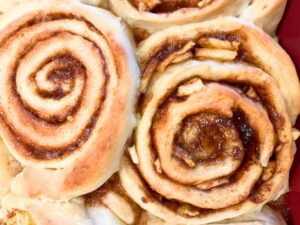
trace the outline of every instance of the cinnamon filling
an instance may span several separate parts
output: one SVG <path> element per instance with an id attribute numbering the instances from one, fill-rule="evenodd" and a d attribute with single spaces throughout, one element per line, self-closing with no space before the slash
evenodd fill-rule
<path id="1" fill-rule="evenodd" d="M 156 13 L 170 13 L 178 10 L 184 8 L 193 8 L 197 7 L 199 0 L 164 0 L 160 2 L 162 3 L 158 5 L 151 10 L 151 12 Z"/>
<path id="2" fill-rule="evenodd" d="M 239 130 L 235 127 L 234 118 L 232 119 L 211 113 L 204 112 L 199 114 L 193 115 L 185 118 L 176 134 L 174 140 L 176 148 L 184 152 L 185 151 L 191 155 L 194 160 L 199 162 L 206 161 L 211 161 L 223 158 L 224 157 L 232 157 L 239 161 L 243 156 L 243 146 L 240 137 Z M 231 154 L 226 156 L 226 152 Z"/>
<path id="3" fill-rule="evenodd" d="M 18 29 L 12 30 L 11 31 L 4 34 L 6 36 L 1 38 L 0 46 L 2 46 L 6 41 L 7 43 L 8 39 L 15 35 L 23 29 L 37 24 L 51 21 L 62 20 L 64 19 L 77 20 L 84 22 L 88 28 L 92 30 L 100 35 L 102 35 L 101 31 L 100 31 L 91 23 L 83 17 L 73 14 L 70 13 L 68 14 L 61 12 L 52 12 L 47 14 L 38 12 L 32 18 L 24 22 L 24 21 L 19 22 L 15 21 L 14 22 L 14 27 L 18 25 Z M 24 51 L 28 51 L 31 49 L 24 49 Z"/>
<path id="4" fill-rule="evenodd" d="M 47 160 L 49 160 L 57 158 L 61 158 L 66 156 L 70 154 L 80 147 L 81 145 L 87 141 L 94 128 L 95 127 L 98 116 L 99 113 L 100 115 L 100 109 L 99 109 L 90 120 L 88 124 L 84 130 L 82 132 L 79 138 L 73 143 L 68 146 L 57 149 L 50 148 L 48 149 L 37 147 L 32 144 L 28 144 L 20 140 L 17 141 L 18 144 L 22 145 L 26 148 L 26 152 L 23 153 L 27 155 L 31 156 L 36 159 Z"/>
<path id="5" fill-rule="evenodd" d="M 21 150 L 24 155 L 30 156 L 36 159 L 47 160 L 64 157 L 70 154 L 80 147 L 83 143 L 87 141 L 94 128 L 102 110 L 102 106 L 101 102 L 105 101 L 106 95 L 106 91 L 104 88 L 102 95 L 102 99 L 89 122 L 82 131 L 78 139 L 74 141 L 67 146 L 62 146 L 58 149 L 40 147 L 18 135 L 18 131 L 5 122 L 5 118 L 0 115 L 3 122 L 12 135 L 12 136 L 17 137 L 16 141 L 16 145 L 21 146 Z M 41 64 L 37 71 L 39 70 L 49 63 L 53 62 L 57 63 L 55 68 L 47 74 L 47 79 L 56 84 L 55 90 L 49 92 L 37 90 L 38 94 L 45 98 L 57 99 L 57 101 L 69 93 L 61 87 L 68 87 L 65 89 L 71 89 L 74 84 L 74 77 L 79 76 L 86 76 L 86 73 L 84 65 L 70 53 L 62 51 L 62 54 L 49 58 L 49 60 Z M 42 123 L 55 126 L 68 121 L 81 105 L 81 97 L 78 101 L 76 106 L 71 110 L 67 117 L 61 118 L 60 115 L 55 115 L 48 120 L 40 118 L 30 107 L 31 106 L 24 105 L 17 91 L 16 84 L 16 72 L 23 57 L 38 43 L 54 36 L 58 34 L 49 31 L 49 33 L 37 38 L 27 45 L 15 61 L 15 65 L 12 65 L 11 85 L 22 109 L 27 113 L 27 116 Z M 67 14 L 59 12 L 49 14 L 37 12 L 35 16 L 25 22 L 19 23 L 19 27 L 17 29 L 8 31 L 2 39 L 0 43 L 0 48 L 4 48 L 7 43 L 9 44 L 18 33 L 30 26 L 45 22 L 64 19 L 79 20 L 85 23 L 88 28 L 102 36 L 101 32 L 87 20 L 85 18 L 71 14 Z M 104 67 L 105 81 L 104 87 L 106 87 L 109 81 L 109 77 L 108 70 Z M 95 48 L 99 48 L 99 52 L 102 57 L 101 49 L 91 40 L 84 38 L 93 44 Z M 34 80 L 34 73 L 32 77 Z"/>
<path id="6" fill-rule="evenodd" d="M 240 39 L 244 39 L 235 33 L 209 33 L 205 34 L 201 34 L 193 40 L 183 40 L 185 39 L 173 40 L 171 39 L 164 43 L 162 43 L 160 48 L 153 49 L 153 53 L 147 62 L 141 62 L 147 65 L 143 71 L 143 78 L 144 82 L 149 81 L 156 70 L 158 71 L 163 63 L 164 65 L 164 69 L 170 64 L 174 63 L 182 62 L 193 58 L 198 60 L 213 59 L 221 61 L 244 61 L 256 65 L 256 62 L 251 58 L 247 52 L 247 49 L 244 49 Z M 193 45 L 185 51 L 184 50 L 191 42 Z M 177 55 L 182 52 L 179 56 L 173 57 L 171 55 Z M 166 61 L 170 62 L 166 65 Z M 228 57 L 226 53 L 230 55 Z M 168 60 L 170 58 L 174 60 Z M 199 56 L 200 50 L 201 54 Z"/>
<path id="7" fill-rule="evenodd" d="M 211 3 L 213 1 L 209 0 L 159 0 L 149 0 L 151 1 L 145 0 L 131 0 L 130 3 L 140 11 L 145 11 L 159 14 L 160 13 L 171 13 L 181 9 L 188 8 L 201 8 Z"/>
<path id="8" fill-rule="evenodd" d="M 138 169 L 132 164 L 128 156 L 129 155 L 125 156 L 131 165 L 134 170 L 139 176 L 141 179 L 142 184 L 141 189 L 142 187 L 145 195 L 141 199 L 145 204 L 157 201 L 158 202 L 166 207 L 170 210 L 181 215 L 182 216 L 188 218 L 192 218 L 196 216 L 204 216 L 220 211 L 224 210 L 222 209 L 210 209 L 200 208 L 187 203 L 184 203 L 176 200 L 170 199 L 167 198 L 161 195 L 151 188 L 151 187 L 144 178 Z M 232 205 L 231 208 L 236 209 L 234 208 L 238 209 L 240 205 Z M 234 179 L 233 177 L 230 182 L 234 182 L 235 177 Z M 247 169 L 247 165 L 242 167 L 245 167 L 242 169 Z M 205 191 L 209 192 L 209 189 Z M 222 188 L 221 185 L 220 188 Z"/>
<path id="9" fill-rule="evenodd" d="M 180 123 L 173 141 L 173 157 L 186 164 L 191 167 L 196 163 L 217 162 L 224 157 L 229 157 L 242 161 L 238 169 L 227 177 L 222 177 L 217 181 L 227 180 L 223 184 L 207 188 L 205 191 L 209 192 L 213 188 L 223 188 L 227 185 L 235 182 L 250 169 L 251 164 L 262 165 L 259 161 L 259 146 L 258 133 L 250 126 L 245 112 L 240 109 L 232 108 L 233 116 L 229 118 L 210 112 L 204 112 L 188 116 Z M 216 33 L 200 34 L 195 39 L 189 40 L 178 39 L 178 43 L 174 40 L 162 43 L 162 47 L 153 49 L 153 54 L 146 63 L 147 66 L 145 70 L 143 79 L 146 78 L 146 84 L 151 83 L 151 78 L 160 75 L 154 74 L 155 70 L 159 72 L 158 68 L 162 64 L 173 54 L 180 52 L 189 41 L 195 42 L 193 49 L 189 49 L 188 53 L 192 53 L 195 59 L 195 51 L 197 48 L 224 49 L 232 51 L 236 51 L 237 54 L 234 59 L 229 61 L 240 62 L 245 62 L 263 68 L 253 55 L 250 49 L 246 48 L 242 43 L 247 39 L 241 31 L 227 33 Z M 282 116 L 274 109 L 272 97 L 269 90 L 262 85 L 256 83 L 248 80 L 241 84 L 240 81 L 220 80 L 218 82 L 230 87 L 249 100 L 262 105 L 266 110 L 269 117 L 275 128 L 279 129 L 284 126 L 285 122 Z M 143 202 L 153 201 L 150 196 L 170 209 L 175 211 L 184 216 L 189 217 L 197 216 L 200 211 L 202 216 L 206 213 L 212 213 L 219 210 L 202 209 L 174 200 L 168 199 L 154 191 L 148 183 L 144 179 L 145 188 L 149 195 L 144 198 Z M 251 194 L 240 198 L 241 202 L 247 199 L 259 203 L 265 200 L 265 193 L 271 192 L 272 184 L 267 184 L 260 187 L 263 181 L 267 181 L 273 177 L 275 172 L 276 166 L 273 159 L 270 159 L 268 166 L 264 171 L 254 187 Z M 186 96 L 190 95 L 191 88 L 180 90 L 176 97 L 172 94 L 174 90 L 169 89 L 160 103 L 160 107 L 154 117 L 153 126 L 157 120 L 164 120 L 164 111 L 168 106 L 174 102 L 184 101 Z M 141 112 L 144 109 L 152 97 L 145 89 L 139 103 L 140 103 Z M 152 138 L 152 146 L 154 159 L 156 159 L 155 143 Z M 175 62 L 171 61 L 164 69 Z M 156 170 L 161 177 L 165 173 L 160 173 Z M 229 154 L 224 154 L 229 148 Z M 230 207 L 239 207 L 239 204 Z M 143 178 L 143 174 L 139 175 Z"/>
<path id="10" fill-rule="evenodd" d="M 85 68 L 80 61 L 76 59 L 70 55 L 66 54 L 64 54 L 64 55 L 56 57 L 55 59 L 49 59 L 49 61 L 45 62 L 40 68 L 52 61 L 56 62 L 56 67 L 47 74 L 47 79 L 55 84 L 55 89 L 50 91 L 42 90 L 37 90 L 39 95 L 43 96 L 45 98 L 50 98 L 59 100 L 60 99 L 64 97 L 71 92 L 69 91 L 72 90 L 74 86 L 74 81 L 75 77 L 80 76 L 85 76 L 86 74 L 86 70 Z"/>

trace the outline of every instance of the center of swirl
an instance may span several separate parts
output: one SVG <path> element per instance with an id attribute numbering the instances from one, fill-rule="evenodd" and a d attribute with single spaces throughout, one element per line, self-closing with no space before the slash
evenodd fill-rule
<path id="1" fill-rule="evenodd" d="M 175 136 L 174 142 L 175 146 L 176 156 L 183 154 L 189 154 L 194 161 L 199 162 L 207 162 L 224 159 L 224 157 L 230 157 L 240 161 L 243 156 L 243 143 L 239 129 L 236 127 L 235 118 L 227 118 L 223 116 L 207 112 L 204 112 L 186 117 L 182 122 Z"/>
<path id="2" fill-rule="evenodd" d="M 64 56 L 58 57 L 47 65 L 44 67 L 49 67 L 47 72 L 39 74 L 36 78 L 37 86 L 37 92 L 42 96 L 47 98 L 60 99 L 64 97 L 71 92 L 75 84 L 75 80 L 79 77 L 83 78 L 85 75 L 85 69 L 83 65 L 79 61 L 69 55 Z"/>

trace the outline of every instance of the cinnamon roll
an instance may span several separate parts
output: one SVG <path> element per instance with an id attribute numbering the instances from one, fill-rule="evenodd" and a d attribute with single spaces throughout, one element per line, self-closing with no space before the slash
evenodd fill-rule
<path id="1" fill-rule="evenodd" d="M 116 174 L 99 189 L 85 196 L 86 203 L 86 207 L 90 217 L 93 221 L 95 225 L 176 225 L 173 223 L 169 223 L 157 217 L 146 211 L 142 210 L 128 197 L 127 193 L 121 185 L 120 183 L 118 174 Z M 231 219 L 218 222 L 220 223 L 210 225 L 283 225 L 287 225 L 280 213 L 266 205 L 263 208 L 257 211 L 245 214 L 241 216 Z"/>
<path id="2" fill-rule="evenodd" d="M 232 223 L 232 225 L 240 225 L 238 224 L 245 225 L 272 225 L 285 225 L 287 224 L 284 219 L 282 215 L 277 211 L 273 209 L 270 206 L 266 205 L 268 206 L 264 206 L 261 210 L 252 212 L 236 218 L 232 219 L 231 219 L 229 224 Z M 225 221 L 221 222 L 226 224 L 230 221 Z M 249 222 L 252 221 L 254 222 Z"/>
<path id="3" fill-rule="evenodd" d="M 286 225 L 286 223 L 280 214 L 269 207 L 265 206 L 261 211 L 259 211 L 251 213 L 245 215 L 231 220 L 223 221 L 217 224 L 208 224 L 211 225 Z M 144 212 L 141 217 L 141 219 L 139 225 L 175 225 L 164 221 L 150 214 L 151 213 Z"/>
<path id="4" fill-rule="evenodd" d="M 293 65 L 289 57 L 271 38 L 255 27 L 236 19 L 223 18 L 208 22 L 173 27 L 154 34 L 141 43 L 137 51 L 142 68 L 141 92 L 138 103 L 138 123 L 134 138 L 134 144 L 129 148 L 119 173 L 122 185 L 130 197 L 146 211 L 172 224 L 198 224 L 215 223 L 222 220 L 239 216 L 257 209 L 278 196 L 286 186 L 286 180 L 292 163 L 295 146 L 292 137 L 291 119 L 295 119 L 299 112 L 299 82 Z"/>
<path id="5" fill-rule="evenodd" d="M 96 225 L 138 225 L 142 211 L 140 207 L 132 200 L 128 196 L 126 192 L 120 183 L 118 174 L 114 174 L 105 184 L 95 191 L 85 196 L 86 203 L 86 207 L 88 211 L 90 216 L 93 220 Z"/>
<path id="6" fill-rule="evenodd" d="M 48 1 L 37 3 L 28 3 L 20 5 L 1 17 L 0 26 L 0 55 L 1 65 L 0 78 L 0 132 L 10 152 L 22 165 L 25 169 L 14 179 L 11 190 L 19 195 L 31 197 L 43 197 L 66 200 L 95 190 L 101 185 L 118 169 L 125 144 L 134 124 L 133 110 L 139 71 L 131 44 L 126 34 L 124 25 L 108 11 L 77 3 L 59 4 Z"/>
<path id="7" fill-rule="evenodd" d="M 180 25 L 189 23 L 198 22 L 222 16 L 230 16 L 239 17 L 253 22 L 262 28 L 267 32 L 273 34 L 282 16 L 286 4 L 286 0 L 254 0 L 256 1 L 248 0 L 149 0 L 110 0 L 110 6 L 113 12 L 114 12 L 121 17 L 132 27 L 137 38 L 137 40 L 145 39 L 150 34 L 161 29 L 174 25 Z"/>
<path id="8" fill-rule="evenodd" d="M 2 199 L 2 212 L 4 216 L 2 223 L 6 225 L 94 225 L 92 220 L 89 218 L 87 213 L 84 207 L 84 203 L 83 199 L 78 198 L 74 199 L 69 202 L 62 202 L 46 200 L 35 199 L 22 197 L 10 193 Z M 1 218 L 0 221 L 1 224 Z"/>

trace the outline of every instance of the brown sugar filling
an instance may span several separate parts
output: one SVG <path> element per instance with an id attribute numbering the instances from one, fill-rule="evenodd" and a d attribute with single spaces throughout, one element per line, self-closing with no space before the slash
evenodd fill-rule
<path id="1" fill-rule="evenodd" d="M 208 162 L 222 159 L 225 157 L 232 157 L 237 160 L 241 160 L 243 156 L 243 148 L 239 148 L 242 146 L 239 130 L 235 126 L 234 118 L 230 119 L 213 113 L 204 112 L 195 115 L 189 116 L 185 118 L 175 136 L 174 140 L 176 149 L 180 149 L 189 153 L 195 161 L 200 162 Z"/>
<path id="2" fill-rule="evenodd" d="M 201 8 L 211 3 L 213 1 L 208 1 L 201 4 L 198 4 L 202 2 L 201 0 L 149 0 L 151 1 L 143 0 L 130 0 L 130 3 L 139 10 L 141 11 L 145 11 L 158 14 L 163 13 L 171 13 L 184 8 L 197 8 L 197 7 Z"/>
<path id="3" fill-rule="evenodd" d="M 66 146 L 62 146 L 58 149 L 48 148 L 44 148 L 26 140 L 20 135 L 19 136 L 17 130 L 6 123 L 5 118 L 1 118 L 4 124 L 11 134 L 12 136 L 17 137 L 16 141 L 16 145 L 21 146 L 22 154 L 26 156 L 41 160 L 50 160 L 65 157 L 78 149 L 83 143 L 87 141 L 95 126 L 98 118 L 101 114 L 103 104 L 99 102 L 98 106 L 95 110 L 93 115 L 89 122 L 82 131 L 78 139 Z M 67 52 L 53 57 L 39 67 L 41 68 L 48 63 L 56 60 L 60 63 L 59 67 L 48 74 L 48 79 L 59 83 L 70 82 L 72 86 L 73 75 L 86 76 L 85 68 L 80 61 Z M 41 23 L 51 21 L 64 19 L 77 20 L 83 21 L 91 30 L 102 36 L 101 32 L 89 22 L 85 18 L 71 14 L 67 14 L 59 12 L 55 13 L 38 13 L 26 22 L 19 23 L 19 27 L 6 33 L 0 42 L 0 48 L 4 48 L 6 44 L 10 42 L 20 32 L 27 27 Z M 16 80 L 16 72 L 22 59 L 32 48 L 37 43 L 58 34 L 56 33 L 50 32 L 44 36 L 46 37 L 41 37 L 24 47 L 24 49 L 15 61 L 15 64 L 12 66 L 11 85 L 14 90 L 14 93 L 20 104 L 20 107 L 26 112 L 28 117 L 38 121 L 52 126 L 56 126 L 68 121 L 67 118 L 60 118 L 59 115 L 47 120 L 38 117 L 34 111 L 25 105 L 23 103 L 16 89 L 15 78 Z M 37 93 L 46 98 L 59 99 L 63 97 L 67 94 L 58 88 L 56 91 L 49 93 L 45 92 Z M 106 88 L 109 82 L 109 73 L 104 63 L 105 83 L 101 101 L 105 101 L 106 97 Z M 81 99 L 79 99 L 78 103 L 70 113 L 70 116 L 74 114 L 78 109 L 80 107 Z M 91 40 L 87 40 L 94 44 L 94 47 L 98 49 L 103 61 L 105 61 L 101 52 L 101 49 Z"/>
<path id="4" fill-rule="evenodd" d="M 226 146 L 224 143 L 224 133 L 221 132 L 222 128 L 222 124 L 214 124 L 215 121 L 220 120 L 229 124 L 225 127 L 238 135 L 238 138 L 242 143 L 246 154 L 240 167 L 239 171 L 231 175 L 230 182 L 233 182 L 249 168 L 247 161 L 257 163 L 259 156 L 259 144 L 257 134 L 251 127 L 247 121 L 246 115 L 242 110 L 234 109 L 233 112 L 234 116 L 230 119 L 211 113 L 202 113 L 186 117 L 181 124 L 174 138 L 174 146 L 178 147 L 186 153 L 190 154 L 196 161 L 214 160 L 220 156 L 219 150 Z M 272 100 L 271 100 L 269 91 L 264 87 L 257 85 L 253 86 L 251 82 L 246 82 L 238 85 L 236 81 L 228 80 L 222 80 L 221 83 L 232 88 L 242 95 L 255 102 L 261 103 L 267 111 L 271 121 L 276 129 L 280 129 L 285 123 L 284 118 L 274 109 Z M 210 37 L 231 42 L 237 41 L 241 43 L 240 47 L 237 51 L 238 55 L 234 61 L 235 63 L 239 63 L 243 62 L 261 67 L 261 63 L 255 59 L 251 51 L 243 43 L 247 37 L 240 31 L 229 33 L 201 34 L 191 41 L 195 41 L 201 37 Z M 151 77 L 160 63 L 171 54 L 180 50 L 188 41 L 180 39 L 177 42 L 173 39 L 167 43 L 163 43 L 161 48 L 155 48 L 152 55 L 145 64 L 147 65 L 143 72 L 146 78 L 150 77 L 149 82 L 151 84 Z M 196 208 L 178 201 L 168 199 L 158 194 L 144 181 L 149 193 L 149 198 L 144 201 L 151 201 L 150 196 L 154 196 L 155 199 L 165 205 L 172 210 L 176 211 L 180 208 L 186 206 L 200 212 L 200 216 L 214 212 L 214 210 Z M 153 124 L 158 119 L 162 119 L 163 115 L 163 105 L 171 103 L 173 101 L 181 101 L 178 97 L 173 98 L 172 94 L 168 93 L 163 101 L 154 118 Z M 254 187 L 251 195 L 246 198 L 257 203 L 265 201 L 262 191 Z M 141 111 L 152 97 L 146 91 L 139 100 Z M 262 181 L 258 180 L 257 186 L 261 185 Z M 239 207 L 239 204 L 230 207 L 232 208 Z M 152 146 L 154 154 L 156 149 Z M 205 122 L 209 125 L 205 128 Z M 204 135 L 207 140 L 203 140 Z M 200 46 L 195 45 L 195 48 Z M 194 48 L 192 52 L 194 55 Z"/>

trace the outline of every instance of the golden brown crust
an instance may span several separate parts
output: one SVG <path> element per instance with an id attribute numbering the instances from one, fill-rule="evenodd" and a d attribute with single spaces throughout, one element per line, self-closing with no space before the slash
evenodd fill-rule
<path id="1" fill-rule="evenodd" d="M 256 66 L 272 76 L 275 80 L 286 103 L 291 120 L 295 121 L 300 111 L 300 104 L 298 100 L 300 97 L 300 86 L 296 70 L 292 61 L 286 52 L 269 36 L 256 27 L 241 20 L 233 18 L 224 18 L 202 23 L 194 24 L 183 26 L 177 26 L 167 29 L 162 32 L 158 32 L 146 41 L 140 43 L 137 53 L 141 68 L 143 70 L 142 91 L 152 73 L 154 73 L 158 64 L 162 61 L 168 60 L 168 57 L 176 52 L 180 52 L 183 47 L 191 41 L 197 43 L 198 39 L 204 38 L 226 40 L 233 42 L 240 42 L 237 53 L 233 61 L 238 62 L 244 62 L 248 64 Z M 207 59 L 216 59 L 220 61 L 227 61 L 227 59 L 217 58 L 219 52 L 215 52 L 211 55 L 206 51 Z M 198 59 L 197 54 L 197 49 L 207 49 L 207 46 L 202 46 L 198 42 L 198 45 L 194 46 L 195 55 Z M 209 50 L 224 50 L 224 46 L 218 46 L 216 47 L 209 47 Z M 183 29 L 184 35 L 178 32 L 178 29 Z M 206 59 L 200 57 L 200 61 Z M 146 53 L 151 51 L 151 55 Z M 226 56 L 226 54 L 222 54 L 222 57 Z M 155 73 L 153 77 L 157 75 Z"/>
<path id="2" fill-rule="evenodd" d="M 289 172 L 293 157 L 291 122 L 299 113 L 299 104 L 295 101 L 300 93 L 299 84 L 293 65 L 285 52 L 263 32 L 241 21 L 226 18 L 209 22 L 175 27 L 154 34 L 141 43 L 137 51 L 143 71 L 141 93 L 139 101 L 138 113 L 140 118 L 134 139 L 134 145 L 129 151 L 132 161 L 129 156 L 124 158 L 120 174 L 121 182 L 130 197 L 144 209 L 170 223 L 189 224 L 206 224 L 238 216 L 259 208 L 267 202 L 273 199 L 285 184 L 285 179 Z M 280 77 L 283 70 L 287 72 L 284 78 Z M 276 57 L 268 56 L 271 51 Z M 295 81 L 295 85 L 289 84 Z"/>
<path id="3" fill-rule="evenodd" d="M 125 28 L 114 16 L 105 10 L 97 9 L 78 3 L 56 4 L 49 2 L 42 3 L 26 3 L 26 7 L 20 5 L 2 18 L 0 38 L 0 55 L 2 62 L 0 103 L 1 133 L 14 157 L 26 167 L 22 173 L 14 180 L 13 188 L 17 193 L 32 196 L 46 196 L 57 199 L 68 199 L 93 190 L 106 181 L 117 169 L 127 137 L 129 136 L 133 125 L 132 114 L 138 70 L 130 42 L 124 33 Z M 45 183 L 49 183 L 49 188 L 45 187 Z"/>
<path id="4" fill-rule="evenodd" d="M 274 34 L 277 26 L 282 16 L 286 4 L 286 0 L 269 0 L 265 1 L 261 0 L 258 1 L 242 0 L 163 0 L 110 0 L 110 6 L 113 12 L 124 19 L 134 30 L 138 30 L 142 29 L 150 33 L 175 25 L 181 25 L 191 23 L 204 21 L 223 16 L 232 16 L 245 19 L 254 23 L 269 33 Z M 141 33 L 137 32 L 138 36 Z"/>

